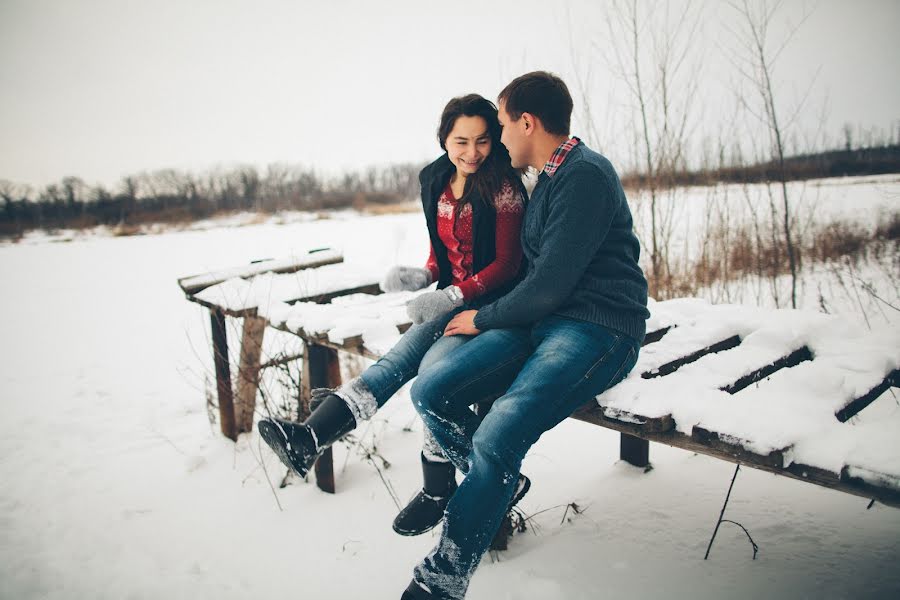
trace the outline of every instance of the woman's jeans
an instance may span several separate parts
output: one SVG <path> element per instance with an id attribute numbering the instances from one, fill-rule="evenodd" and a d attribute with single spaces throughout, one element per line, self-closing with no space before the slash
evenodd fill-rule
<path id="1" fill-rule="evenodd" d="M 413 403 L 450 461 L 467 475 L 448 505 L 438 546 L 415 568 L 415 579 L 429 588 L 437 598 L 463 599 L 473 573 L 499 527 L 516 488 L 520 467 L 525 454 L 544 432 L 554 427 L 587 401 L 622 380 L 636 363 L 640 343 L 628 336 L 596 324 L 553 315 L 528 328 L 489 330 L 479 335 L 429 369 L 423 369 L 412 389 Z M 505 392 L 480 422 L 469 406 L 473 400 Z"/>
<path id="2" fill-rule="evenodd" d="M 452 351 L 470 340 L 473 336 L 442 336 L 448 322 L 464 307 L 455 310 L 442 317 L 425 323 L 412 325 L 390 351 L 363 372 L 359 378 L 363 385 L 362 391 L 354 382 L 350 382 L 345 398 L 357 421 L 370 418 L 382 406 L 406 383 L 422 371 L 437 363 Z M 444 453 L 425 427 L 423 453 L 429 460 L 445 462 Z"/>

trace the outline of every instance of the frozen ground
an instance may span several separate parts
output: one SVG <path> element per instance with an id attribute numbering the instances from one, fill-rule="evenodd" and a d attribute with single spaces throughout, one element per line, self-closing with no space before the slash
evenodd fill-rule
<path id="1" fill-rule="evenodd" d="M 0 431 L 0 598 L 398 598 L 416 564 L 437 537 L 401 538 L 389 529 L 397 509 L 372 464 L 342 444 L 336 451 L 338 494 L 329 497 L 303 481 L 272 492 L 284 471 L 253 434 L 232 445 L 209 426 L 204 401 L 204 376 L 210 368 L 206 313 L 185 301 L 175 282 L 177 277 L 321 246 L 340 246 L 347 259 L 379 273 L 390 263 L 422 263 L 427 249 L 422 217 L 416 214 L 360 218 L 344 213 L 335 219 L 279 225 L 273 223 L 126 238 L 87 236 L 65 244 L 32 238 L 29 243 L 0 247 L 0 308 L 4 317 L 0 386 L 3 416 Z M 617 462 L 618 435 L 574 420 L 547 434 L 529 454 L 524 467 L 535 483 L 521 508 L 533 517 L 529 531 L 516 537 L 497 563 L 486 559 L 473 580 L 470 599 L 717 598 L 886 598 L 900 595 L 900 510 L 877 505 L 866 511 L 867 500 L 747 469 L 740 472 L 726 516 L 745 525 L 761 548 L 756 561 L 741 529 L 723 524 L 708 562 L 702 559 L 734 468 L 729 464 L 675 449 L 652 445 L 649 474 Z M 392 465 L 385 474 L 403 502 L 417 490 L 420 428 L 402 392 L 364 435 Z M 896 207 L 896 186 L 880 183 L 836 188 L 867 206 Z M 896 415 L 897 401 L 888 393 L 869 409 L 875 415 Z M 574 501 L 583 513 L 564 517 L 565 506 Z"/>

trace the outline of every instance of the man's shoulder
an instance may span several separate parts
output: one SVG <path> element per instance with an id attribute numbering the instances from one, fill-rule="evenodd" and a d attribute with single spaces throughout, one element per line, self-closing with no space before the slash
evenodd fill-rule
<path id="1" fill-rule="evenodd" d="M 564 172 L 569 171 L 583 174 L 588 173 L 601 174 L 607 177 L 616 173 L 611 161 L 603 155 L 581 142 L 571 150 L 562 166 L 568 166 L 567 169 L 559 169 Z"/>

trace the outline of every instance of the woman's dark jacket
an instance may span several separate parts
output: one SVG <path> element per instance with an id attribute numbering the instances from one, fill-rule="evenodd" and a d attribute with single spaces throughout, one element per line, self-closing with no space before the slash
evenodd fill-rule
<path id="1" fill-rule="evenodd" d="M 456 168 L 445 153 L 421 171 L 419 177 L 421 188 L 421 198 L 428 231 L 439 269 L 438 290 L 451 284 L 451 267 L 447 254 L 447 248 L 438 235 L 437 220 L 437 205 L 440 196 L 448 184 Z M 495 260 L 496 248 L 496 214 L 493 199 L 488 199 L 486 203 L 476 189 L 469 192 L 472 209 L 472 221 L 473 275 L 479 272 Z M 526 268 L 524 259 L 516 276 L 502 286 L 472 300 L 466 307 L 477 308 L 491 302 L 507 293 L 521 280 Z M 511 182 L 518 187 L 523 199 L 528 197 L 520 178 Z"/>

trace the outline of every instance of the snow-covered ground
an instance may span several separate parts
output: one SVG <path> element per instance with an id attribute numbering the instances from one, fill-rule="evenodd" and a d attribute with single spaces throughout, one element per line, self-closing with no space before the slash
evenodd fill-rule
<path id="1" fill-rule="evenodd" d="M 421 214 L 362 217 L 343 212 L 331 219 L 281 224 L 272 223 L 133 237 L 83 236 L 66 244 L 32 236 L 24 243 L 0 247 L 0 310 L 4 316 L 0 390 L 4 418 L 0 424 L 0 598 L 398 598 L 415 565 L 437 540 L 435 534 L 403 539 L 389 528 L 397 508 L 374 466 L 344 443 L 336 449 L 338 493 L 332 497 L 303 481 L 278 489 L 284 471 L 254 433 L 233 444 L 217 433 L 207 420 L 204 379 L 211 371 L 207 312 L 183 299 L 176 278 L 327 245 L 343 250 L 346 260 L 379 274 L 392 263 L 424 263 L 428 246 Z M 524 469 L 535 483 L 520 507 L 533 518 L 495 563 L 487 557 L 472 582 L 471 599 L 716 598 L 886 598 L 900 595 L 900 510 L 877 504 L 868 511 L 864 499 L 749 469 L 740 470 L 726 517 L 744 524 L 761 548 L 756 560 L 742 530 L 724 523 L 707 562 L 702 559 L 734 469 L 728 463 L 653 444 L 649 474 L 618 462 L 618 434 L 571 420 L 545 435 L 527 457 Z M 403 502 L 420 484 L 418 457 L 421 426 L 402 391 L 360 436 L 392 465 L 383 473 Z M 882 181 L 821 186 L 820 204 L 865 218 L 880 206 L 895 211 L 899 183 Z M 898 403 L 888 392 L 867 410 L 876 415 L 896 416 Z M 854 310 L 849 297 L 834 304 L 844 312 Z M 900 431 L 891 450 L 900 453 Z M 574 501 L 581 514 L 564 508 Z"/>

